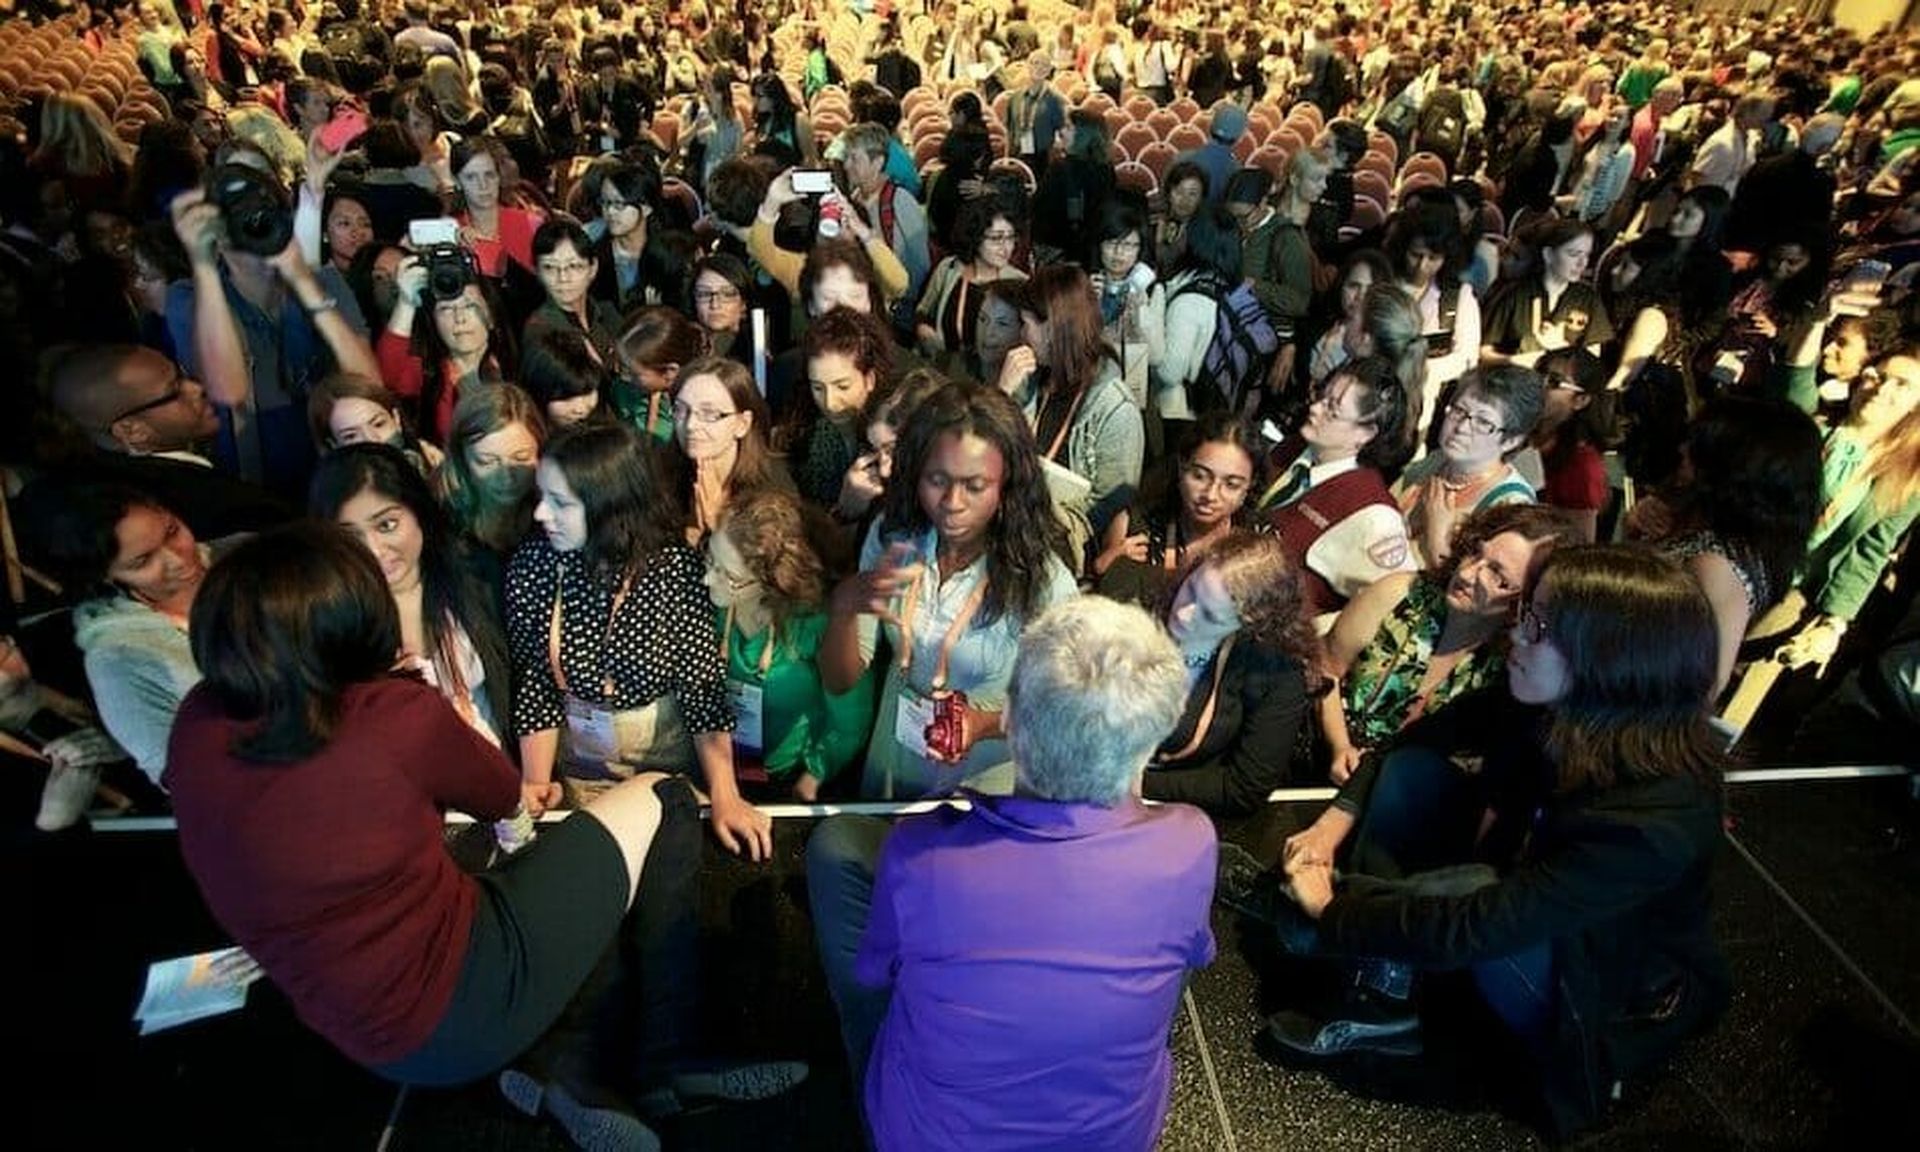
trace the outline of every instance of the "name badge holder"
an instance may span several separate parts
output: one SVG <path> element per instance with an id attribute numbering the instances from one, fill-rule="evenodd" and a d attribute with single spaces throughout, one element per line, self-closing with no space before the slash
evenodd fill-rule
<path id="1" fill-rule="evenodd" d="M 764 713 L 764 683 L 772 665 L 775 648 L 778 642 L 777 628 L 770 625 L 765 646 L 758 662 L 757 670 L 760 684 L 728 677 L 726 690 L 736 718 L 732 739 L 737 750 L 763 756 L 766 751 Z M 729 604 L 722 626 L 720 652 L 723 664 L 730 668 L 730 642 L 735 609 Z"/>
<path id="2" fill-rule="evenodd" d="M 600 649 L 602 699 L 598 701 L 586 700 L 571 691 L 562 661 L 563 602 L 561 576 L 556 575 L 553 611 L 550 618 L 548 652 L 551 671 L 556 685 L 564 695 L 567 726 L 566 759 L 570 774 L 586 778 L 614 778 L 620 750 L 614 709 L 609 705 L 617 696 L 617 685 L 604 668 L 605 648 Z M 631 577 L 622 582 L 613 599 L 604 635 L 610 634 L 621 607 L 631 590 Z"/>

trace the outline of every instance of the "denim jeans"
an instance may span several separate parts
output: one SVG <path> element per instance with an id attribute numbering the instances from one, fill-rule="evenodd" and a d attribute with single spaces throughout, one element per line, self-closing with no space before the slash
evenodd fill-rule
<path id="1" fill-rule="evenodd" d="M 862 1101 L 866 1069 L 874 1041 L 889 1006 L 891 991 L 866 987 L 854 975 L 855 960 L 868 923 L 879 855 L 893 827 L 889 822 L 868 816 L 842 815 L 830 818 L 816 828 L 807 846 L 806 859 L 809 897 L 821 961 L 838 1014 L 856 1101 Z"/>
<path id="2" fill-rule="evenodd" d="M 1356 825 L 1348 870 L 1383 879 L 1397 879 L 1470 861 L 1485 803 L 1474 780 L 1460 771 L 1447 757 L 1431 749 L 1411 745 L 1389 753 L 1378 769 L 1378 776 Z"/>

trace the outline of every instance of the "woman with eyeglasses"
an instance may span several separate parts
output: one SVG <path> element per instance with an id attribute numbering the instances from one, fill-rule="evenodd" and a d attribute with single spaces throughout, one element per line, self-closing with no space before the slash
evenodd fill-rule
<path id="1" fill-rule="evenodd" d="M 375 347 L 385 383 L 414 410 L 426 437 L 438 443 L 448 445 L 455 410 L 463 394 L 505 381 L 507 372 L 519 369 L 519 348 L 504 304 L 488 280 L 467 276 L 457 295 L 443 300 L 430 291 L 428 268 L 417 255 L 404 255 L 396 275 L 394 304 Z"/>
<path id="2" fill-rule="evenodd" d="M 968 199 L 958 208 L 953 230 L 953 252 L 934 267 L 915 315 L 919 351 L 931 363 L 950 363 L 955 356 L 968 351 L 988 294 L 987 287 L 997 282 L 1026 280 L 1026 274 L 1011 263 L 1021 237 L 1020 219 L 995 196 Z"/>
<path id="3" fill-rule="evenodd" d="M 566 801 L 575 807 L 640 771 L 700 772 L 711 800 L 713 833 L 728 850 L 761 861 L 771 852 L 771 821 L 741 799 L 735 777 L 731 733 L 737 725 L 712 627 L 702 561 L 680 536 L 682 515 L 654 455 L 642 448 L 633 429 L 617 424 L 588 424 L 557 435 L 538 468 L 537 531 L 517 549 L 506 573 L 506 615 L 517 690 L 513 704 L 513 727 L 519 738 L 525 803 L 536 813 Z"/>
<path id="4" fill-rule="evenodd" d="M 714 605 L 720 647 L 737 722 L 733 735 L 736 763 L 763 774 L 770 783 L 805 804 L 817 801 L 821 786 L 860 758 L 871 731 L 874 704 L 872 676 L 864 675 L 846 692 L 830 693 L 823 686 L 818 661 L 828 619 L 825 609 L 833 575 L 826 567 L 807 508 L 791 493 L 763 488 L 736 499 L 707 543 L 706 585 Z"/>
<path id="5" fill-rule="evenodd" d="M 537 273 L 546 297 L 526 321 L 522 334 L 522 374 L 528 372 L 542 333 L 553 330 L 574 331 L 586 336 L 598 357 L 608 365 L 617 364 L 616 349 L 621 326 L 619 311 L 605 300 L 592 296 L 591 289 L 599 267 L 589 235 L 578 221 L 562 213 L 543 222 L 533 237 L 532 250 Z"/>
<path id="6" fill-rule="evenodd" d="M 638 304 L 651 303 L 644 275 L 643 258 L 648 247 L 651 219 L 659 190 L 658 178 L 651 169 L 641 164 L 616 163 L 598 181 L 597 218 L 604 229 L 591 253 L 595 264 L 590 294 L 623 315 Z"/>
<path id="7" fill-rule="evenodd" d="M 1300 565 L 1305 599 L 1323 632 L 1350 597 L 1388 574 L 1416 570 L 1405 521 L 1383 475 L 1398 469 L 1412 453 L 1413 400 L 1390 361 L 1379 355 L 1347 361 L 1317 390 L 1298 431 L 1268 454 L 1268 485 L 1254 500 L 1255 513 L 1288 545 L 1288 554 Z"/>
<path id="8" fill-rule="evenodd" d="M 336 373 L 316 383 L 308 396 L 308 418 L 315 445 L 322 456 L 355 444 L 371 443 L 389 446 L 402 453 L 423 477 L 431 474 L 445 456 L 438 448 L 417 438 L 404 414 L 401 399 L 380 382 L 348 373 Z"/>
<path id="9" fill-rule="evenodd" d="M 1708 887 L 1721 838 L 1724 752 L 1710 725 L 1716 644 L 1711 609 L 1695 581 L 1677 564 L 1630 546 L 1588 545 L 1557 550 L 1526 592 L 1507 654 L 1505 683 L 1465 697 L 1410 726 L 1384 756 L 1369 756 L 1314 825 L 1288 840 L 1282 861 L 1263 873 L 1260 861 L 1225 848 L 1218 894 L 1229 905 L 1275 925 L 1282 951 L 1343 962 L 1353 973 L 1347 1001 L 1332 1014 L 1288 1008 L 1270 1017 L 1263 1038 L 1282 1060 L 1406 1056 L 1421 1051 L 1421 1020 L 1410 997 L 1423 970 L 1458 969 L 1514 1042 L 1516 1060 L 1489 1070 L 1492 1078 L 1532 1089 L 1548 1130 L 1562 1140 L 1599 1120 L 1614 1083 L 1651 1067 L 1712 1022 L 1727 996 L 1726 972 L 1709 921 Z M 1474 756 L 1478 771 L 1463 773 L 1452 758 Z"/>
<path id="10" fill-rule="evenodd" d="M 1091 283 L 1098 297 L 1104 339 L 1120 361 L 1122 378 L 1136 407 L 1144 412 L 1148 409 L 1150 372 L 1161 365 L 1167 349 L 1167 292 L 1150 261 L 1148 222 L 1142 207 L 1132 200 L 1116 197 L 1103 206 L 1093 229 L 1088 250 Z M 1157 420 L 1149 422 L 1149 455 L 1159 458 L 1163 453 Z"/>
<path id="11" fill-rule="evenodd" d="M 1509 365 L 1469 372 L 1439 417 L 1439 448 L 1408 467 L 1395 489 L 1418 560 L 1424 566 L 1444 563 L 1456 523 L 1468 513 L 1502 504 L 1535 502 L 1536 492 L 1511 461 L 1529 442 L 1544 405 L 1542 377 L 1531 369 Z"/>
<path id="12" fill-rule="evenodd" d="M 694 266 L 691 296 L 692 316 L 706 333 L 712 354 L 728 356 L 749 365 L 752 354 L 751 333 L 744 330 L 752 301 L 757 291 L 752 272 L 741 258 L 721 251 L 702 257 Z"/>
<path id="13" fill-rule="evenodd" d="M 1319 644 L 1303 601 L 1297 567 L 1288 560 L 1283 543 L 1272 535 L 1234 530 L 1203 553 L 1192 554 L 1177 575 L 1164 608 L 1164 620 L 1184 659 L 1187 677 L 1187 701 L 1177 725 L 1160 745 L 1141 782 L 1141 796 L 1152 801 L 1190 803 L 1216 815 L 1242 815 L 1263 807 L 1272 791 L 1283 783 L 1311 689 L 1317 689 Z"/>
<path id="14" fill-rule="evenodd" d="M 1402 728 L 1455 698 L 1495 682 L 1504 670 L 1505 643 L 1525 588 L 1557 546 L 1581 542 L 1572 523 L 1558 511 L 1534 504 L 1505 504 L 1467 515 L 1457 525 L 1448 560 L 1419 572 L 1393 574 L 1360 591 L 1345 605 L 1326 638 L 1324 669 L 1333 681 L 1333 690 L 1319 701 L 1317 718 L 1331 754 L 1329 774 L 1336 784 L 1345 782 L 1369 750 L 1387 746 Z"/>
<path id="15" fill-rule="evenodd" d="M 1020 629 L 1048 607 L 1078 592 L 1064 560 L 1064 539 L 1029 427 L 1019 408 L 1000 391 L 954 382 L 917 405 L 902 432 L 879 520 L 865 538 L 858 572 L 836 586 L 820 662 L 827 691 L 847 692 L 873 664 L 883 629 L 891 655 L 867 757 L 862 795 L 888 800 L 947 794 L 961 787 L 1002 794 L 1012 791 L 1015 775 L 1001 723 Z"/>
<path id="16" fill-rule="evenodd" d="M 1562 349 L 1544 354 L 1539 363 L 1544 387 L 1544 402 L 1541 417 L 1532 436 L 1532 446 L 1540 456 L 1542 477 L 1537 491 L 1541 502 L 1563 511 L 1575 525 L 1581 542 L 1593 542 L 1598 536 L 1599 519 L 1613 498 L 1604 455 L 1611 441 L 1615 404 L 1605 390 L 1607 372 L 1600 359 L 1580 349 Z"/>
<path id="17" fill-rule="evenodd" d="M 449 167 L 455 179 L 463 210 L 457 214 L 463 243 L 474 252 L 482 275 L 498 280 L 505 277 L 509 260 L 526 270 L 538 271 L 533 242 L 542 217 L 538 212 L 506 203 L 503 181 L 507 155 L 504 147 L 490 137 L 483 136 L 456 142 L 451 150 Z"/>
<path id="18" fill-rule="evenodd" d="M 1235 528 L 1261 484 L 1261 467 L 1265 455 L 1252 430 L 1231 413 L 1214 411 L 1192 425 L 1177 455 L 1178 475 L 1155 496 L 1143 497 L 1109 523 L 1102 551 L 1091 564 L 1100 594 L 1152 608 L 1163 602 L 1174 572 L 1184 569 Z"/>
<path id="19" fill-rule="evenodd" d="M 792 483 L 774 456 L 768 440 L 769 412 L 747 368 L 732 360 L 708 355 L 683 366 L 674 384 L 671 412 L 675 438 L 685 465 L 681 489 L 686 517 L 686 537 L 697 546 L 716 528 L 730 502 L 739 494 L 769 486 L 792 489 Z"/>

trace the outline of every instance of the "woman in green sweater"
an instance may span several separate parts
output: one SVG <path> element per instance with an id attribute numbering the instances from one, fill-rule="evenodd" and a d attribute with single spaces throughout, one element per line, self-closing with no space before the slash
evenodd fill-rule
<path id="1" fill-rule="evenodd" d="M 867 743 L 875 712 L 872 676 L 863 673 L 848 691 L 833 695 L 822 686 L 816 659 L 826 627 L 825 600 L 829 585 L 825 564 L 810 535 L 807 515 L 798 497 L 779 489 L 754 490 L 731 505 L 708 543 L 707 586 L 716 608 L 717 629 L 738 726 L 734 730 L 735 762 L 745 784 L 761 773 L 805 803 L 816 800 L 822 784 L 858 758 Z"/>

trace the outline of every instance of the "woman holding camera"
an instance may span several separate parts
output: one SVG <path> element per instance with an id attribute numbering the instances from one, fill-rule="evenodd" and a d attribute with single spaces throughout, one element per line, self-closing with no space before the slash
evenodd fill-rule
<path id="1" fill-rule="evenodd" d="M 915 408 L 899 440 L 893 481 L 883 494 L 883 513 L 863 545 L 859 572 L 836 587 L 821 658 L 823 684 L 830 693 L 848 692 L 871 665 L 883 627 L 892 657 L 868 754 L 863 795 L 891 799 L 946 793 L 963 786 L 987 792 L 1010 793 L 1015 779 L 1001 722 L 1018 637 L 1025 623 L 1078 591 L 1062 556 L 1064 543 L 1030 430 L 1022 412 L 1001 392 L 958 383 L 946 385 Z"/>
<path id="2" fill-rule="evenodd" d="M 397 276 L 394 306 L 376 347 L 383 379 L 395 394 L 411 404 L 428 439 L 447 444 L 455 409 L 463 392 L 506 380 L 503 369 L 519 365 L 518 350 L 502 303 L 490 284 L 477 275 L 477 268 L 466 249 L 457 250 L 458 259 L 436 259 L 430 264 L 413 255 L 405 258 Z"/>

